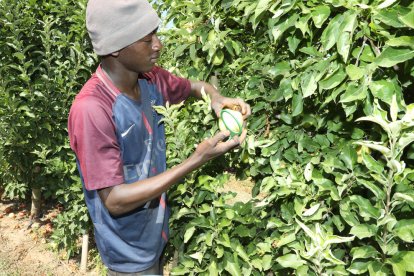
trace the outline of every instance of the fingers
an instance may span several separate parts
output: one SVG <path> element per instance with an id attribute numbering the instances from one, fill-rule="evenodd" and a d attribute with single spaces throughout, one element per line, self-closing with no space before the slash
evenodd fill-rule
<path id="1" fill-rule="evenodd" d="M 247 136 L 247 129 L 243 129 L 242 134 L 241 134 L 239 138 L 238 136 L 239 144 L 242 144 L 245 140 Z"/>
<path id="2" fill-rule="evenodd" d="M 211 139 L 213 145 L 217 145 L 218 143 L 223 141 L 228 137 L 230 136 L 230 131 L 226 130 L 227 131 L 222 131 L 218 133 L 214 136 Z"/>
<path id="3" fill-rule="evenodd" d="M 243 101 L 242 99 L 238 98 L 237 97 L 238 104 L 241 110 L 239 110 L 243 115 L 243 117 L 244 119 L 250 116 L 251 114 L 251 110 L 250 105 Z"/>
<path id="4" fill-rule="evenodd" d="M 247 134 L 247 129 L 243 129 L 243 130 L 240 136 L 237 135 L 232 137 L 232 139 L 229 139 L 229 140 L 219 144 L 218 146 L 221 146 L 228 149 L 225 150 L 227 151 L 240 145 L 245 141 Z"/>
<path id="5" fill-rule="evenodd" d="M 231 109 L 238 111 L 242 113 L 244 119 L 245 119 L 251 115 L 251 110 L 250 105 L 240 98 L 239 98 L 232 99 L 233 103 L 232 101 Z"/>

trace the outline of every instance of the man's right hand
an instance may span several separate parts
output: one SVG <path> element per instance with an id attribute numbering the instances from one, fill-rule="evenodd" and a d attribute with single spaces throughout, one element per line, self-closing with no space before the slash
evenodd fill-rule
<path id="1" fill-rule="evenodd" d="M 226 140 L 229 137 L 230 133 L 229 131 L 223 131 L 210 138 L 205 140 L 198 145 L 193 155 L 198 158 L 201 162 L 203 164 L 214 158 L 219 156 L 242 144 L 245 139 L 247 134 L 247 130 L 245 128 L 240 136 L 235 136 L 230 139 Z"/>

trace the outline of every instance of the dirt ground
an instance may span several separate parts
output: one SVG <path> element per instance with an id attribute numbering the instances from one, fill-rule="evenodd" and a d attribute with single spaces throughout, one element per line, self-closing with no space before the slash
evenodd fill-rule
<path id="1" fill-rule="evenodd" d="M 47 276 L 51 275 L 66 276 L 100 276 L 98 269 L 90 269 L 86 272 L 81 272 L 79 268 L 79 260 L 73 259 L 67 260 L 51 250 L 46 242 L 46 237 L 50 231 L 50 225 L 47 220 L 32 224 L 28 229 L 29 222 L 28 211 L 23 203 L 18 205 L 14 202 L 0 200 L 0 276 Z"/>
<path id="2" fill-rule="evenodd" d="M 80 258 L 67 260 L 60 254 L 53 251 L 48 244 L 46 240 L 53 228 L 50 222 L 50 216 L 54 214 L 57 210 L 48 210 L 46 214 L 39 223 L 35 223 L 28 227 L 29 223 L 29 208 L 24 204 L 11 201 L 5 201 L 0 199 L 0 276 L 88 276 L 100 276 L 106 274 L 103 267 L 93 267 L 94 263 L 90 261 L 86 272 L 80 272 Z M 251 191 L 253 184 L 249 179 L 243 181 L 237 180 L 232 176 L 227 184 L 223 187 L 222 192 L 229 191 L 236 192 L 237 196 L 228 203 L 230 204 L 239 201 L 247 202 L 251 197 Z M 169 268 L 167 264 L 164 270 L 164 275 L 168 275 Z"/>

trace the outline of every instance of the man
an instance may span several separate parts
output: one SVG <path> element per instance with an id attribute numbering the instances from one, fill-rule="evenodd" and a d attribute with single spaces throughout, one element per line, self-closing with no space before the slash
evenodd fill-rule
<path id="1" fill-rule="evenodd" d="M 190 96 L 201 97 L 202 87 L 211 98 L 213 108 L 217 115 L 223 107 L 240 106 L 244 117 L 248 117 L 251 111 L 249 105 L 240 99 L 233 99 L 221 96 L 213 86 L 201 81 L 192 81 L 180 78 L 155 65 L 162 49 L 162 45 L 156 34 L 160 20 L 155 11 L 146 0 L 89 0 L 86 11 L 86 25 L 95 51 L 101 58 L 101 64 L 76 97 L 70 111 L 68 126 L 71 147 L 75 153 L 84 188 L 85 199 L 94 227 L 96 244 L 104 263 L 108 268 L 108 275 L 130 275 L 163 274 L 158 261 L 168 239 L 168 210 L 165 193 L 169 187 L 210 160 L 227 152 L 242 143 L 246 136 L 246 130 L 238 137 L 226 140 L 230 133 L 221 132 L 211 138 L 201 142 L 189 158 L 173 168 L 166 171 L 165 140 L 164 126 L 158 123 L 161 118 L 151 106 L 164 104 L 168 101 L 173 104 L 181 102 Z"/>

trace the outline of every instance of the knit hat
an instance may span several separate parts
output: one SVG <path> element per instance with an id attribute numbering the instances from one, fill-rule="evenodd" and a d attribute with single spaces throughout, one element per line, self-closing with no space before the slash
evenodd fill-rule
<path id="1" fill-rule="evenodd" d="M 160 19 L 155 11 L 147 0 L 89 0 L 86 9 L 86 25 L 95 53 L 101 56 L 107 55 L 117 51 L 133 43 L 154 31 L 160 23 Z"/>

